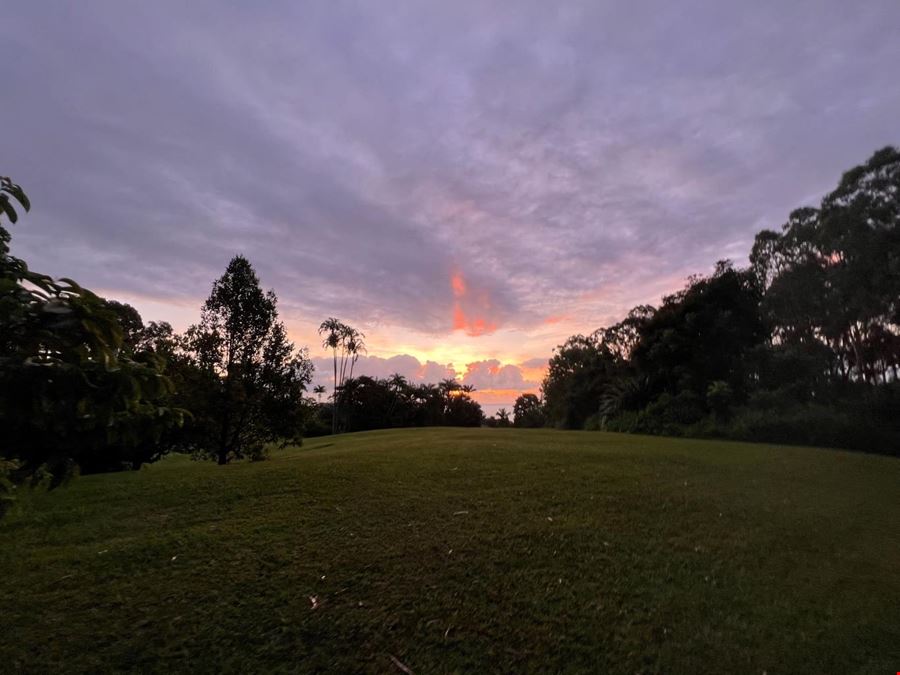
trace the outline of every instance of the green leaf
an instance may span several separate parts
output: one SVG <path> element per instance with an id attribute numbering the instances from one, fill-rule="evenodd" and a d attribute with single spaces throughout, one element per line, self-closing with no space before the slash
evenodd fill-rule
<path id="1" fill-rule="evenodd" d="M 11 205 L 7 196 L 5 195 L 0 195 L 0 210 L 6 213 L 8 217 L 12 223 L 16 223 L 18 219 L 17 214 L 15 210 Z"/>
<path id="2" fill-rule="evenodd" d="M 71 288 L 79 292 L 83 291 L 82 287 L 78 283 L 71 279 L 66 277 L 62 277 L 57 281 L 67 284 Z"/>
<path id="3" fill-rule="evenodd" d="M 26 212 L 30 211 L 31 205 L 29 199 L 22 188 L 18 184 L 13 184 L 8 190 L 19 202 L 25 210 Z"/>

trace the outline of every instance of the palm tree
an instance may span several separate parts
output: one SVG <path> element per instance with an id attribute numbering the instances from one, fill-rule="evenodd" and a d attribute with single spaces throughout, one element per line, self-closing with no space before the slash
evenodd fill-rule
<path id="1" fill-rule="evenodd" d="M 354 328 L 347 326 L 344 335 L 344 345 L 346 353 L 349 359 L 349 375 L 345 382 L 353 382 L 353 371 L 355 364 L 359 358 L 360 353 L 365 353 L 366 349 L 364 341 L 364 334 L 360 331 Z M 352 405 L 347 409 L 347 427 L 350 428 L 351 423 Z"/>
<path id="2" fill-rule="evenodd" d="M 321 385 L 317 385 L 313 388 L 313 392 L 317 395 L 318 403 L 321 404 L 321 395 L 326 392 L 326 386 L 319 384 Z"/>
<path id="3" fill-rule="evenodd" d="M 362 384 L 359 379 L 347 378 L 342 382 L 339 394 L 343 410 L 346 410 L 346 415 L 345 424 L 341 427 L 346 431 L 352 431 L 351 422 L 351 414 L 356 393 L 360 388 Z"/>
<path id="4" fill-rule="evenodd" d="M 401 391 L 408 386 L 408 382 L 406 378 L 402 375 L 398 373 L 394 373 L 394 374 L 390 376 L 388 381 L 391 387 L 397 392 Z"/>
<path id="5" fill-rule="evenodd" d="M 353 379 L 353 370 L 360 354 L 366 352 L 363 333 L 333 317 L 329 317 L 320 326 L 318 330 L 319 334 L 324 336 L 323 347 L 332 349 L 333 355 L 334 384 L 333 395 L 334 407 L 332 433 L 337 433 L 338 428 L 337 421 L 344 385 L 348 379 Z M 340 348 L 340 365 L 338 365 L 338 348 Z"/>
<path id="6" fill-rule="evenodd" d="M 445 396 L 449 398 L 452 392 L 456 392 L 461 390 L 462 386 L 453 378 L 448 378 L 440 381 L 438 385 L 439 389 L 443 392 Z"/>
<path id="7" fill-rule="evenodd" d="M 367 350 L 364 341 L 365 335 L 360 331 L 351 327 L 347 326 L 345 331 L 344 340 L 346 351 L 350 359 L 350 365 L 349 378 L 352 379 L 353 375 L 353 369 L 361 353 L 365 354 Z"/>
<path id="8" fill-rule="evenodd" d="M 333 396 L 335 409 L 332 416 L 332 434 L 336 433 L 337 409 L 338 405 L 337 394 L 339 384 L 338 380 L 337 349 L 342 343 L 342 336 L 346 327 L 337 318 L 331 317 L 322 322 L 318 330 L 319 336 L 324 335 L 323 345 L 326 349 L 331 348 L 333 352 L 334 382 Z"/>
<path id="9" fill-rule="evenodd" d="M 394 373 L 387 379 L 387 384 L 393 395 L 390 404 L 388 411 L 388 416 L 390 420 L 394 420 L 394 413 L 402 396 L 408 392 L 409 386 L 407 379 L 402 375 L 398 373 Z"/>
<path id="10" fill-rule="evenodd" d="M 510 425 L 509 412 L 505 408 L 501 408 L 497 411 L 496 415 L 498 422 L 498 426 L 503 427 L 509 427 Z"/>

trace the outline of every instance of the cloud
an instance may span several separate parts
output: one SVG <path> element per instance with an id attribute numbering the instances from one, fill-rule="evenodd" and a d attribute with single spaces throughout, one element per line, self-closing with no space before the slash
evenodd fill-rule
<path id="1" fill-rule="evenodd" d="M 375 378 L 387 378 L 395 374 L 399 374 L 405 377 L 411 384 L 436 383 L 444 379 L 452 379 L 457 377 L 452 364 L 441 364 L 428 360 L 423 363 L 413 356 L 408 354 L 399 354 L 387 358 L 376 356 L 361 355 L 354 367 L 354 376 L 365 375 Z M 333 385 L 334 374 L 334 364 L 331 357 L 314 357 L 312 360 L 315 367 L 313 386 L 322 384 L 330 391 Z"/>
<path id="2" fill-rule="evenodd" d="M 541 377 L 546 364 L 546 359 L 534 359 L 522 364 L 503 364 L 497 358 L 468 363 L 463 376 L 459 378 L 453 364 L 443 364 L 428 360 L 424 362 L 409 354 L 400 354 L 386 358 L 375 356 L 361 356 L 354 369 L 354 376 L 363 375 L 378 378 L 387 378 L 395 374 L 403 375 L 411 384 L 437 383 L 445 379 L 457 379 L 463 384 L 476 387 L 475 399 L 494 410 L 501 405 L 511 406 L 516 397 L 523 392 L 538 392 L 540 385 L 538 379 L 528 379 L 533 373 Z M 333 360 L 329 357 L 314 357 L 315 374 L 312 386 L 321 384 L 331 391 L 333 379 Z"/>
<path id="3" fill-rule="evenodd" d="M 539 388 L 539 383 L 535 381 L 527 381 L 523 375 L 522 369 L 518 366 L 513 364 L 503 364 L 496 359 L 467 363 L 465 372 L 461 379 L 462 383 L 472 385 L 478 390 L 533 390 Z"/>
<path id="4" fill-rule="evenodd" d="M 492 333 L 497 330 L 498 324 L 493 315 L 493 308 L 489 291 L 485 289 L 470 289 L 461 272 L 455 270 L 451 276 L 451 286 L 454 298 L 453 313 L 453 330 L 463 330 L 467 335 L 475 337 Z"/>
<path id="5" fill-rule="evenodd" d="M 374 4 L 292 3 L 281 0 L 262 7 L 209 3 L 93 3 L 76 9 L 65 3 L 14 3 L 0 26 L 0 59 L 11 65 L 5 78 L 3 171 L 25 186 L 35 207 L 13 230 L 13 249 L 36 270 L 74 278 L 90 287 L 177 303 L 203 299 L 234 253 L 248 255 L 266 286 L 276 288 L 283 310 L 311 325 L 332 314 L 369 327 L 385 326 L 439 344 L 450 339 L 538 341 L 532 354 L 549 352 L 562 329 L 587 331 L 622 317 L 633 304 L 652 301 L 725 255 L 744 261 L 756 230 L 779 225 L 793 208 L 833 187 L 843 171 L 886 143 L 896 142 L 900 93 L 893 64 L 900 62 L 900 5 L 894 1 L 805 3 L 652 2 L 619 7 L 585 0 L 563 3 L 399 3 L 389 12 Z"/>

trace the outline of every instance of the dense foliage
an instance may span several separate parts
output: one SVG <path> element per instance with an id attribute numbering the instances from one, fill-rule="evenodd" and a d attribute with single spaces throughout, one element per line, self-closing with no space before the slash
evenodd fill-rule
<path id="1" fill-rule="evenodd" d="M 516 400 L 513 408 L 514 426 L 522 428 L 535 428 L 544 426 L 545 422 L 545 416 L 543 406 L 541 401 L 535 394 L 528 393 L 520 395 Z"/>
<path id="2" fill-rule="evenodd" d="M 620 323 L 587 336 L 573 336 L 554 352 L 543 386 L 548 423 L 565 428 L 592 428 L 662 434 L 723 435 L 742 439 L 818 444 L 897 453 L 900 449 L 900 213 L 900 151 L 889 147 L 875 153 L 866 163 L 846 172 L 836 190 L 826 196 L 818 209 L 802 208 L 792 213 L 780 232 L 764 231 L 757 235 L 747 269 L 735 269 L 729 261 L 720 262 L 711 276 L 691 278 L 684 290 L 664 298 L 659 308 L 637 307 Z"/>
<path id="3" fill-rule="evenodd" d="M 0 225 L 0 422 L 0 513 L 11 501 L 16 485 L 25 481 L 57 484 L 74 473 L 134 469 L 174 449 L 212 457 L 223 463 L 234 457 L 262 458 L 266 444 L 276 440 L 296 442 L 301 438 L 308 415 L 308 403 L 303 396 L 313 367 L 304 350 L 295 350 L 277 317 L 275 293 L 263 293 L 250 263 L 240 255 L 233 259 L 202 309 L 201 322 L 179 337 L 166 322 L 144 324 L 138 312 L 127 304 L 101 298 L 70 279 L 56 279 L 31 271 L 24 261 L 9 254 L 10 233 Z M 0 178 L 0 216 L 17 223 L 16 205 L 28 211 L 31 205 L 23 190 L 7 178 Z"/>
<path id="4" fill-rule="evenodd" d="M 44 479 L 57 483 L 76 471 L 100 471 L 140 465 L 157 457 L 163 450 L 159 442 L 163 434 L 183 423 L 186 411 L 165 404 L 173 384 L 163 373 L 164 363 L 156 355 L 127 343 L 117 308 L 69 279 L 56 280 L 30 270 L 25 262 L 9 254 L 10 232 L 0 225 L 0 419 L 3 431 L 0 441 L 0 504 L 8 503 L 14 481 Z M 10 195 L 27 211 L 31 206 L 20 187 L 3 177 L 0 210 L 12 223 L 18 220 Z"/>
<path id="5" fill-rule="evenodd" d="M 202 308 L 200 324 L 191 327 L 180 341 L 183 394 L 194 413 L 194 422 L 181 442 L 195 454 L 215 458 L 220 465 L 234 458 L 263 458 L 266 444 L 278 440 L 297 442 L 302 436 L 304 421 L 302 402 L 304 392 L 311 379 L 313 367 L 304 350 L 296 350 L 287 338 L 284 326 L 277 318 L 277 300 L 273 291 L 263 292 L 251 264 L 242 256 L 234 256 L 224 275 L 213 284 L 212 292 Z"/>
<path id="6" fill-rule="evenodd" d="M 332 416 L 338 416 L 337 428 L 348 431 L 357 431 L 396 427 L 447 426 L 481 426 L 483 419 L 483 413 L 480 405 L 471 396 L 473 388 L 448 379 L 436 384 L 410 384 L 403 375 L 396 374 L 387 379 L 379 379 L 366 376 L 345 379 L 337 394 L 338 406 L 326 405 L 318 407 L 318 433 L 323 433 L 330 425 Z M 315 433 L 311 424 L 308 430 L 309 435 Z"/>

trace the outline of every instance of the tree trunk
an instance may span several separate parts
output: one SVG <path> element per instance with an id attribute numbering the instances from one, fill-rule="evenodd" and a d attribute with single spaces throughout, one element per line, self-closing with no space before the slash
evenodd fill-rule
<path id="1" fill-rule="evenodd" d="M 333 362 L 334 372 L 333 389 L 332 428 L 332 435 L 336 434 L 337 408 L 338 405 L 337 400 L 337 362 L 336 349 L 333 349 Z"/>

